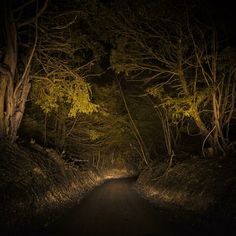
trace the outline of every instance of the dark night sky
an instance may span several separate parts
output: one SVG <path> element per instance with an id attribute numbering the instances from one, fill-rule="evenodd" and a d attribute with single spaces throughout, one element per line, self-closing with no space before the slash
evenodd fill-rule
<path id="1" fill-rule="evenodd" d="M 203 18 L 207 19 L 208 22 L 211 18 L 213 20 L 216 26 L 220 31 L 223 35 L 220 36 L 223 38 L 227 38 L 229 41 L 226 43 L 232 46 L 236 46 L 236 32 L 235 28 L 236 24 L 236 10 L 235 5 L 236 1 L 230 0 L 185 0 L 189 5 L 197 5 L 197 8 L 200 9 L 201 14 Z M 184 0 L 171 0 L 173 5 L 183 4 Z M 100 2 L 107 3 L 115 2 L 117 0 L 100 0 Z M 136 0 L 141 3 L 145 5 L 145 3 L 149 0 Z M 130 1 L 128 0 L 118 0 L 121 2 L 123 1 L 128 2 Z M 153 0 L 154 2 L 158 1 L 163 2 L 163 0 Z M 130 0 L 131 4 L 133 0 Z"/>
<path id="2" fill-rule="evenodd" d="M 219 27 L 225 28 L 226 33 L 229 39 L 229 43 L 232 45 L 236 46 L 236 29 L 235 31 L 236 22 L 235 1 L 218 1 L 208 0 L 208 8 L 205 10 L 211 13 L 216 23 L 216 26 L 221 26 Z"/>

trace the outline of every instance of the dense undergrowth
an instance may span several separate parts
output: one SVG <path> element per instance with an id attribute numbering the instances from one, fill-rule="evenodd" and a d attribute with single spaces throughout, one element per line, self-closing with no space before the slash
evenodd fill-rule
<path id="1" fill-rule="evenodd" d="M 171 206 L 179 207 L 189 211 L 206 215 L 228 219 L 236 219 L 236 206 L 235 202 L 236 192 L 236 180 L 235 176 L 236 170 L 236 160 L 232 157 L 222 159 L 218 158 L 202 158 L 198 156 L 174 164 L 171 168 L 167 168 L 168 163 L 157 163 L 153 164 L 152 168 L 146 169 L 140 174 L 136 184 L 136 189 L 143 195 L 152 201 L 166 207 Z"/>
<path id="2" fill-rule="evenodd" d="M 130 175 L 126 170 L 118 170 L 114 168 L 99 170 L 90 166 L 82 168 L 73 164 L 65 162 L 60 155 L 52 149 L 45 149 L 36 144 L 24 146 L 1 141 L 0 146 L 0 225 L 1 230 L 5 232 L 12 228 L 18 230 L 29 225 L 35 225 L 46 224 L 53 220 L 62 210 L 67 208 L 81 199 L 86 192 L 104 181 L 106 179 Z"/>

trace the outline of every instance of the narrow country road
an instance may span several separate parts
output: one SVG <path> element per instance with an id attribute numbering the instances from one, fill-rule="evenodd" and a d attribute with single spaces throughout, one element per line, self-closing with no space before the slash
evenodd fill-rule
<path id="1" fill-rule="evenodd" d="M 112 236 L 116 235 L 123 236 L 141 236 L 163 235 L 170 236 L 182 235 L 180 236 L 205 235 L 212 235 L 193 226 L 188 222 L 182 220 L 175 217 L 169 212 L 155 207 L 146 200 L 139 196 L 132 187 L 135 181 L 132 179 L 118 179 L 109 181 L 96 188 L 83 199 L 78 206 L 70 211 L 43 232 L 36 235 L 57 236 L 75 236 L 89 235 L 93 236 L 100 235 L 104 236 L 108 235 Z"/>

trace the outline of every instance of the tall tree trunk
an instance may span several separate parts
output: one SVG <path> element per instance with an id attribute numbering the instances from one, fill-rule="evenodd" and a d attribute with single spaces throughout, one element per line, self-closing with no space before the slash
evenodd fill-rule
<path id="1" fill-rule="evenodd" d="M 200 113 L 197 106 L 193 100 L 192 104 L 190 104 L 192 108 L 191 116 L 193 119 L 203 138 L 205 139 L 207 138 L 210 145 L 213 149 L 215 154 L 218 154 L 219 150 L 219 143 L 217 143 L 215 138 L 214 137 L 211 133 L 211 130 L 209 131 L 202 119 L 200 115 Z M 182 49 L 181 40 L 179 40 L 178 59 L 178 77 L 184 96 L 189 97 L 187 96 L 191 96 L 191 93 L 188 87 L 188 85 L 185 77 L 183 65 L 183 60 Z"/>
<path id="2" fill-rule="evenodd" d="M 136 125 L 133 119 L 126 101 L 125 96 L 122 89 L 121 85 L 118 79 L 117 80 L 120 90 L 121 96 L 123 101 L 129 118 L 131 125 L 132 130 L 137 141 L 139 145 L 142 157 L 145 164 L 149 167 L 150 167 L 150 164 L 151 160 L 149 154 L 149 152 L 147 148 L 139 131 L 139 130 Z"/>
<path id="3" fill-rule="evenodd" d="M 13 143 L 17 137 L 17 131 L 20 125 L 24 112 L 25 108 L 25 104 L 27 99 L 30 88 L 29 78 L 30 66 L 35 48 L 36 42 L 33 48 L 28 59 L 23 75 L 19 77 L 17 74 L 18 50 L 17 39 L 17 32 L 15 20 L 12 12 L 4 0 L 4 6 L 1 10 L 1 15 L 3 18 L 3 30 L 2 30 L 5 41 L 5 55 L 2 66 L 0 64 L 0 89 L 1 93 L 0 98 L 0 137 L 4 137 L 8 138 Z M 37 34 L 36 39 L 37 41 Z"/>
<path id="4" fill-rule="evenodd" d="M 0 76 L 0 138 L 4 136 L 5 132 L 5 124 L 4 120 L 5 114 L 5 97 L 7 85 L 7 80 L 6 75 L 5 77 L 2 73 Z"/>
<path id="5" fill-rule="evenodd" d="M 3 90 L 1 92 L 1 114 L 0 116 L 1 120 L 0 122 L 3 127 L 1 129 L 1 136 L 5 136 L 9 137 L 10 129 L 10 121 L 12 117 L 13 113 L 12 114 L 13 106 L 13 92 L 14 80 L 16 72 L 17 62 L 17 33 L 14 19 L 12 13 L 8 7 L 8 6 L 4 0 L 4 4 L 1 14 L 3 18 L 3 36 L 5 40 L 5 55 L 2 66 L 0 71 L 1 73 L 0 78 L 1 76 L 1 86 Z"/>

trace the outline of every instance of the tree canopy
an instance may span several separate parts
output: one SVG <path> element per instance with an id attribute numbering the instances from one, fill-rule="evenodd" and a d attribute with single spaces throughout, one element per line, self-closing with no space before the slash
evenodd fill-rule
<path id="1" fill-rule="evenodd" d="M 234 149 L 234 140 L 231 129 L 235 124 L 235 52 L 226 40 L 227 27 L 223 27 L 211 11 L 207 15 L 202 1 L 186 1 L 182 2 L 170 1 L 76 1 L 64 3 L 56 1 L 36 1 L 22 2 L 11 1 L 3 7 L 1 17 L 4 23 L 1 32 L 1 60 L 0 130 L 1 136 L 14 141 L 18 138 L 17 132 L 26 109 L 26 113 L 21 131 L 32 125 L 36 126 L 40 134 L 39 141 L 47 145 L 53 145 L 60 150 L 67 149 L 71 154 L 74 146 L 77 154 L 83 153 L 88 157 L 95 153 L 97 157 L 108 156 L 116 150 L 139 156 L 142 162 L 148 165 L 156 155 L 165 152 L 171 157 L 176 152 L 184 135 L 195 135 L 199 137 L 203 154 L 206 147 L 211 147 L 216 155 L 226 155 Z M 27 136 L 34 136 L 33 132 Z"/>

